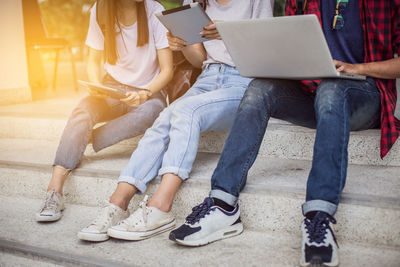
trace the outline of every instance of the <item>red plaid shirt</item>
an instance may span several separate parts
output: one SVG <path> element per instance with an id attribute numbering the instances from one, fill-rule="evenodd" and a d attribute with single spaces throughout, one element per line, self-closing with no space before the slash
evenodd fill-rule
<path id="1" fill-rule="evenodd" d="M 400 57 L 400 0 L 359 0 L 360 17 L 364 34 L 364 43 L 365 57 L 364 62 L 373 62 L 387 60 L 393 58 L 396 51 Z M 381 158 L 385 156 L 398 138 L 400 133 L 400 121 L 394 117 L 397 98 L 396 84 L 396 80 L 379 79 L 375 79 L 376 83 L 381 95 Z M 309 0 L 304 14 L 316 14 L 321 23 L 320 0 Z M 296 11 L 296 0 L 286 0 L 286 15 L 295 15 Z M 305 89 L 309 91 L 315 91 L 319 81 L 303 81 Z"/>

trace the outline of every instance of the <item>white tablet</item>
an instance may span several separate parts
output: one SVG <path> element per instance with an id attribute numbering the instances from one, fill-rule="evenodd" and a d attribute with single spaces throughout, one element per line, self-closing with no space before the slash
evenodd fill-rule
<path id="1" fill-rule="evenodd" d="M 155 14 L 156 16 L 166 28 L 170 31 L 172 35 L 176 36 L 186 41 L 186 45 L 189 45 L 206 41 L 208 41 L 208 39 L 202 37 L 200 33 L 204 27 L 208 25 L 212 22 L 201 6 L 197 3 L 192 3 L 192 4 L 168 10 Z"/>

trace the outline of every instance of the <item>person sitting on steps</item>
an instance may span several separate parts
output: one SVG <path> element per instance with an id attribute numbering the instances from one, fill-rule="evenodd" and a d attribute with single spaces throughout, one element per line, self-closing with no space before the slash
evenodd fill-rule
<path id="1" fill-rule="evenodd" d="M 238 198 L 246 183 L 248 172 L 256 158 L 270 117 L 288 121 L 295 124 L 316 129 L 312 167 L 308 178 L 305 203 L 301 206 L 304 217 L 301 227 L 302 241 L 300 266 L 338 266 L 339 260 L 337 243 L 330 223 L 336 223 L 334 218 L 346 180 L 346 173 L 348 162 L 348 144 L 350 131 L 381 128 L 381 158 L 386 155 L 400 134 L 400 121 L 394 117 L 396 102 L 396 83 L 394 79 L 400 77 L 400 58 L 394 58 L 395 53 L 400 53 L 400 1 L 368 0 L 331 0 L 327 1 L 309 0 L 304 2 L 304 14 L 316 14 L 320 21 L 332 55 L 335 60 L 337 71 L 368 76 L 366 80 L 361 81 L 341 79 L 324 79 L 320 81 L 299 81 L 276 79 L 255 79 L 249 85 L 239 106 L 234 122 L 211 180 L 211 193 L 200 205 L 194 207 L 183 225 L 170 233 L 170 239 L 179 244 L 189 246 L 205 245 L 211 242 L 240 234 L 243 228 L 240 217 Z M 303 6 L 296 4 L 297 0 L 286 0 L 286 15 L 302 14 Z"/>
<path id="2" fill-rule="evenodd" d="M 151 128 L 147 130 L 131 157 L 129 162 L 121 172 L 116 190 L 112 195 L 108 205 L 103 208 L 95 220 L 77 234 L 80 239 L 92 241 L 101 241 L 106 240 L 110 237 L 128 240 L 139 240 L 147 238 L 171 229 L 175 226 L 175 219 L 171 211 L 173 200 L 180 186 L 184 180 L 188 179 L 197 151 L 200 133 L 208 130 L 229 129 L 231 125 L 237 108 L 245 90 L 252 79 L 243 77 L 239 73 L 219 36 L 214 23 L 207 26 L 202 34 L 211 41 L 185 47 L 185 41 L 169 34 L 169 40 L 170 48 L 175 51 L 182 51 L 187 59 L 194 65 L 204 69 L 194 85 L 190 88 L 186 94 L 174 102 L 161 113 Z M 270 1 L 260 0 L 245 1 L 231 0 L 208 0 L 205 6 L 206 12 L 212 20 L 252 19 L 272 16 L 272 9 Z M 121 214 L 125 214 L 131 199 L 137 193 L 144 193 L 149 182 L 158 175 L 162 176 L 161 183 L 157 190 L 151 198 L 145 197 L 135 212 L 125 220 L 121 220 Z"/>
<path id="3" fill-rule="evenodd" d="M 64 130 L 55 158 L 52 175 L 42 207 L 36 215 L 36 220 L 40 222 L 47 221 L 56 221 L 61 218 L 64 206 L 63 199 L 63 186 L 66 179 L 71 170 L 76 169 L 91 138 L 93 149 L 97 152 L 120 141 L 143 134 L 152 124 L 159 114 L 166 106 L 165 95 L 162 90 L 173 77 L 173 66 L 172 53 L 168 46 L 165 27 L 155 18 L 154 13 L 164 10 L 162 6 L 155 0 L 100 0 L 92 8 L 90 14 L 90 23 L 86 41 L 89 51 L 87 69 L 89 81 L 103 84 L 108 86 L 127 88 L 135 87 L 147 89 L 136 92 L 132 90 L 125 99 L 114 99 L 90 90 L 90 95 L 82 99 L 71 115 Z M 103 53 L 105 57 L 105 76 L 100 81 L 100 68 Z M 96 123 L 108 120 L 106 124 L 93 129 Z"/>

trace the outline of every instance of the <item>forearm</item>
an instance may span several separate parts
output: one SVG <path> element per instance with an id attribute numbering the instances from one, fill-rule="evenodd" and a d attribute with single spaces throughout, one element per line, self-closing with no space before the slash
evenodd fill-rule
<path id="1" fill-rule="evenodd" d="M 174 69 L 171 68 L 167 69 L 161 70 L 157 77 L 151 82 L 147 88 L 148 89 L 152 92 L 152 94 L 158 93 L 161 90 L 170 82 L 173 76 L 173 70 Z"/>
<path id="2" fill-rule="evenodd" d="M 89 61 L 87 64 L 87 69 L 88 79 L 90 82 L 99 83 L 101 82 L 100 73 L 100 67 L 98 63 L 92 62 Z"/>
<path id="3" fill-rule="evenodd" d="M 96 50 L 92 48 L 89 47 L 89 53 L 87 63 L 87 68 L 88 80 L 91 82 L 100 83 L 101 81 L 101 76 L 100 78 L 101 72 L 100 68 L 102 65 L 102 57 L 103 51 L 101 50 Z"/>
<path id="4" fill-rule="evenodd" d="M 205 61 L 207 57 L 206 52 L 202 44 L 195 44 L 186 47 L 182 49 L 182 51 L 185 57 L 194 67 L 198 68 L 202 68 L 203 61 Z"/>
<path id="5" fill-rule="evenodd" d="M 363 75 L 372 77 L 376 78 L 387 79 L 391 79 L 400 78 L 400 58 L 393 58 L 393 59 L 377 62 L 375 62 L 359 64 L 360 70 L 360 74 Z"/>

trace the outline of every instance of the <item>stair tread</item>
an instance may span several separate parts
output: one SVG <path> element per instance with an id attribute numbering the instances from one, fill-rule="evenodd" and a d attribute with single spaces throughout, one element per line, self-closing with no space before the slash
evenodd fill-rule
<path id="1" fill-rule="evenodd" d="M 252 187 L 260 189 L 276 188 L 304 194 L 308 173 L 311 167 L 310 161 L 303 160 L 281 159 L 259 156 L 249 174 L 248 183 L 249 191 Z M 400 182 L 399 175 L 400 167 L 393 167 L 358 165 L 349 164 L 348 175 L 344 195 L 350 194 L 400 199 Z M 0 139 L 0 160 L 1 166 L 9 168 L 20 168 L 32 166 L 41 166 L 47 170 L 52 164 L 58 143 L 53 141 L 37 140 L 33 142 L 28 139 Z M 116 179 L 120 171 L 127 163 L 132 152 L 132 148 L 124 148 L 120 146 L 113 146 L 95 154 L 89 146 L 85 153 L 85 157 L 76 172 L 86 175 L 86 173 Z M 190 180 L 200 180 L 207 184 L 219 159 L 219 154 L 199 152 L 195 162 Z"/>
<path id="2" fill-rule="evenodd" d="M 63 130 L 68 117 L 73 109 L 79 101 L 80 97 L 71 97 L 71 98 L 36 101 L 28 103 L 8 106 L 0 106 L 0 137 L 7 138 L 27 138 L 37 140 L 44 139 L 54 141 L 58 141 Z M 312 155 L 315 130 L 294 125 L 287 122 L 271 118 L 267 131 L 260 149 L 259 154 L 265 156 L 272 156 L 280 158 L 305 159 L 310 160 Z M 400 144 L 396 143 L 386 157 L 381 161 L 379 152 L 380 134 L 380 129 L 373 129 L 364 131 L 352 132 L 349 144 L 349 162 L 357 164 L 400 166 Z M 201 135 L 199 146 L 199 151 L 207 152 L 220 153 L 227 135 L 227 131 L 218 131 L 216 132 L 206 132 Z M 133 138 L 120 143 L 121 146 L 135 147 L 140 138 Z"/>
<path id="3" fill-rule="evenodd" d="M 255 232 L 246 230 L 239 237 L 231 238 L 202 247 L 191 249 L 178 246 L 169 241 L 167 233 L 139 242 L 127 242 L 116 240 L 98 243 L 92 243 L 79 241 L 76 236 L 77 232 L 92 220 L 98 211 L 98 208 L 75 205 L 67 205 L 63 218 L 55 223 L 40 224 L 34 221 L 34 213 L 40 205 L 40 201 L 22 198 L 0 197 L 0 213 L 7 215 L 0 218 L 0 238 L 4 240 L 12 241 L 31 246 L 41 248 L 44 254 L 48 249 L 78 256 L 93 258 L 110 262 L 141 266 L 177 266 L 210 265 L 227 266 L 233 264 L 239 266 L 297 266 L 300 250 L 300 236 L 279 234 L 267 232 Z M 340 249 L 342 266 L 398 266 L 400 257 L 400 251 L 395 248 L 366 246 L 362 244 L 354 244 L 347 242 L 341 242 Z M 0 247 L 2 243 L 0 239 Z"/>

